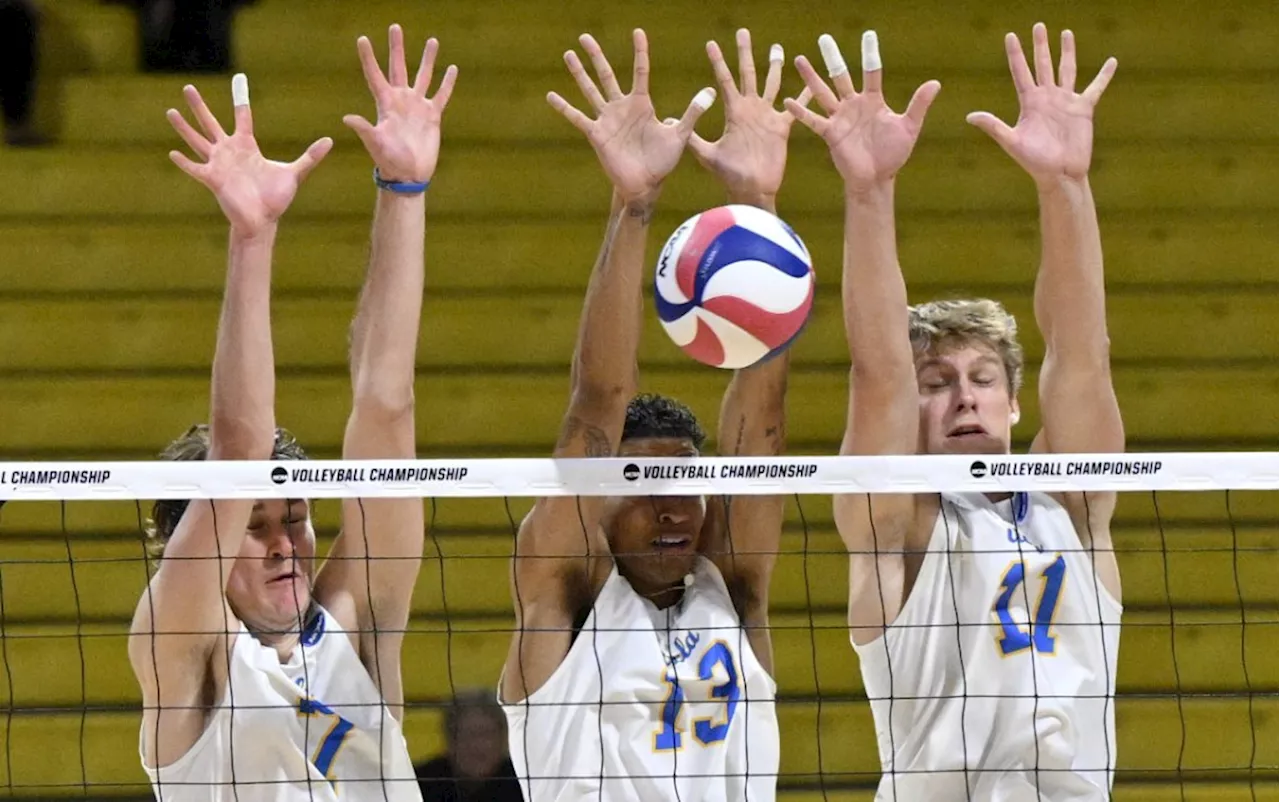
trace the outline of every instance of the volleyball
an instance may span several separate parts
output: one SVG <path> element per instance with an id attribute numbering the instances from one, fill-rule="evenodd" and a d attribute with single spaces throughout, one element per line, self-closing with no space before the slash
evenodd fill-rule
<path id="1" fill-rule="evenodd" d="M 687 355 L 704 364 L 727 369 L 745 368 L 782 353 L 803 330 L 812 309 L 814 279 L 810 254 L 802 241 L 786 223 L 768 211 L 747 205 L 726 205 L 701 212 L 680 225 L 665 243 L 656 266 L 654 293 L 658 315 L 665 332 Z"/>

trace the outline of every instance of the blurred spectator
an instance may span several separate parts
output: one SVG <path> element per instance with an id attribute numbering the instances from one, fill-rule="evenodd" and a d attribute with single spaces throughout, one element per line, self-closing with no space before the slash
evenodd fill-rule
<path id="1" fill-rule="evenodd" d="M 505 716 L 498 705 L 495 691 L 482 689 L 457 692 L 445 716 L 444 726 L 448 752 L 415 767 L 424 802 L 522 802 L 521 790 L 508 754 Z"/>
<path id="2" fill-rule="evenodd" d="M 254 0 L 106 0 L 128 4 L 137 8 L 140 36 L 142 70 L 149 72 L 226 72 L 232 68 L 231 38 L 233 14 L 238 7 L 250 4 Z"/>
<path id="3" fill-rule="evenodd" d="M 31 0 L 0 0 L 0 108 L 3 112 L 5 142 L 15 146 L 41 144 L 45 139 L 35 131 L 33 109 L 38 56 L 37 51 L 38 21 L 37 10 Z"/>

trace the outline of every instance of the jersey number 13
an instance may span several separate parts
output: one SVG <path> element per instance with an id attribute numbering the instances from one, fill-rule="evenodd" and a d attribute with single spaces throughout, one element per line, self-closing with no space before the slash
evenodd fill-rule
<path id="1" fill-rule="evenodd" d="M 715 700 L 723 700 L 726 706 L 725 719 L 718 723 L 714 718 L 698 719 L 693 722 L 693 733 L 697 741 L 706 746 L 726 739 L 740 696 L 739 673 L 732 652 L 724 641 L 718 641 L 708 647 L 698 662 L 698 677 L 704 681 L 714 679 L 716 666 L 722 667 L 727 679 L 724 683 L 712 687 L 711 694 Z M 682 748 L 681 709 L 684 703 L 684 690 L 680 685 L 672 667 L 663 677 L 668 686 L 668 694 L 662 709 L 662 727 L 654 733 L 654 750 L 658 752 L 675 751 Z"/>

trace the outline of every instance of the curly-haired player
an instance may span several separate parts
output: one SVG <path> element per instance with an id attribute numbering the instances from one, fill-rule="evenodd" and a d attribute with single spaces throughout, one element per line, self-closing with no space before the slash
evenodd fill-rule
<path id="1" fill-rule="evenodd" d="M 529 800 L 773 800 L 780 752 L 766 599 L 784 517 L 781 497 L 716 497 L 542 498 L 521 524 L 512 569 L 512 592 L 518 621 L 501 682 L 513 759 Z M 594 110 L 590 119 L 553 93 L 549 101 L 587 136 L 614 187 L 614 201 L 605 241 L 587 290 L 571 377 L 572 391 L 555 457 L 677 457 L 698 455 L 705 435 L 690 411 L 673 399 L 652 395 L 635 396 L 645 238 L 661 185 L 689 143 L 699 160 L 727 186 L 731 201 L 772 209 L 784 172 L 791 116 L 774 108 L 781 72 L 780 47 L 759 94 L 747 31 L 739 32 L 740 89 L 713 42 L 708 49 L 726 103 L 727 133 L 714 144 L 691 136 L 694 122 L 714 96 L 704 89 L 678 121 L 659 122 L 648 96 L 648 51 L 643 32 L 635 31 L 635 81 L 624 96 L 597 42 L 587 35 L 580 40 L 600 76 L 596 87 L 575 52 L 565 55 L 570 70 Z M 729 455 L 776 455 L 784 445 L 784 396 L 789 358 L 785 355 L 735 373 L 724 398 L 717 439 Z"/>

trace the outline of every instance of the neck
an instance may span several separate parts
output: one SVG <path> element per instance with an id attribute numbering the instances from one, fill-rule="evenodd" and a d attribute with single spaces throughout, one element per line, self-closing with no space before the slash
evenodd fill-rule
<path id="1" fill-rule="evenodd" d="M 269 628 L 256 625 L 245 620 L 245 624 L 252 636 L 262 644 L 275 650 L 282 662 L 287 661 L 300 643 L 302 633 L 311 626 L 319 613 L 319 609 L 313 599 L 301 621 L 294 621 L 286 628 Z"/>

